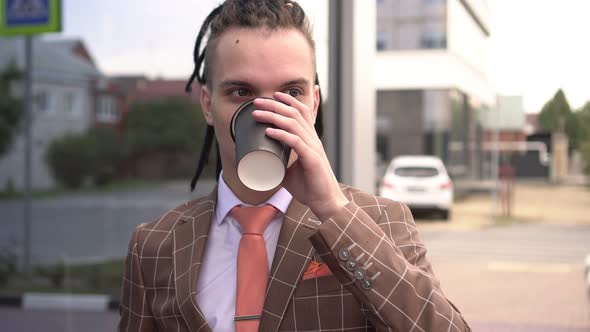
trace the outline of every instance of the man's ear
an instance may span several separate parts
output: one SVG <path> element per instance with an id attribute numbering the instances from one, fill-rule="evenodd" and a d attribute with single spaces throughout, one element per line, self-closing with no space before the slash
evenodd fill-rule
<path id="1" fill-rule="evenodd" d="M 314 85 L 313 90 L 313 122 L 315 123 L 317 115 L 320 99 L 319 85 Z"/>
<path id="2" fill-rule="evenodd" d="M 208 125 L 213 126 L 213 117 L 211 111 L 211 91 L 209 91 L 209 89 L 206 84 L 202 84 L 200 90 L 200 98 L 201 108 L 206 121 Z"/>

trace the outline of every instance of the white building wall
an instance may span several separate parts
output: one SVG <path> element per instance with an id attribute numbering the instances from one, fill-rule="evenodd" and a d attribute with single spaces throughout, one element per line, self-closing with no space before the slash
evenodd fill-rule
<path id="1" fill-rule="evenodd" d="M 378 52 L 373 73 L 377 90 L 435 89 L 458 89 L 468 94 L 476 97 L 490 106 L 494 103 L 495 95 L 492 87 L 486 76 L 482 75 L 482 72 L 467 64 L 459 57 L 445 50 L 417 50 L 413 51 L 393 52 Z"/>
<path id="2" fill-rule="evenodd" d="M 55 186 L 55 182 L 46 161 L 47 150 L 52 141 L 68 133 L 79 133 L 85 131 L 91 124 L 92 98 L 88 84 L 72 85 L 44 82 L 33 83 L 33 96 L 43 92 L 47 94 L 47 110 L 41 111 L 34 103 L 32 115 L 32 188 L 37 189 L 47 189 Z M 24 189 L 24 179 L 25 159 L 24 152 L 25 146 L 23 133 L 15 137 L 11 149 L 0 160 L 0 190 L 5 190 L 10 182 L 18 191 Z M 73 98 L 72 111 L 67 113 L 64 109 L 65 97 L 68 93 Z"/>
<path id="3" fill-rule="evenodd" d="M 473 67 L 474 71 L 480 72 L 480 75 L 486 79 L 489 65 L 489 41 L 484 32 L 477 24 L 459 0 L 447 0 L 447 40 L 448 50 L 469 66 Z M 478 8 L 484 10 L 486 6 L 482 5 Z"/>

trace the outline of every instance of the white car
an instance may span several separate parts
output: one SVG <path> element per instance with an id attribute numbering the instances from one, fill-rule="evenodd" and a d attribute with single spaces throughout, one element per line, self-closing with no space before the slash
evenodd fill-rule
<path id="1" fill-rule="evenodd" d="M 395 200 L 400 201 L 406 204 L 412 209 L 424 209 L 440 211 L 444 220 L 448 220 L 450 216 L 453 200 L 453 185 L 451 180 L 442 161 L 439 158 L 431 156 L 401 156 L 393 159 L 390 164 L 383 178 L 380 189 L 380 196 Z"/>

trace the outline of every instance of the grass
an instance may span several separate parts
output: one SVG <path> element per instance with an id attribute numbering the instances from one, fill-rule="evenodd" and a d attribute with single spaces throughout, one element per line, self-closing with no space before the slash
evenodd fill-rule
<path id="1" fill-rule="evenodd" d="M 5 295 L 12 295 L 27 292 L 59 293 L 78 294 L 106 294 L 115 296 L 119 295 L 124 269 L 124 261 L 121 259 L 89 264 L 80 264 L 64 266 L 63 264 L 57 264 L 35 267 L 32 277 L 27 277 L 19 273 L 13 274 L 6 285 L 0 289 L 0 294 Z"/>
<path id="2" fill-rule="evenodd" d="M 151 188 L 157 187 L 169 181 L 160 179 L 156 180 L 142 179 L 124 179 L 111 182 L 107 184 L 98 186 L 89 186 L 77 189 L 59 188 L 44 190 L 33 190 L 30 196 L 34 199 L 43 199 L 56 197 L 64 195 L 73 194 L 104 193 Z M 24 193 L 12 190 L 8 191 L 0 191 L 0 199 L 19 199 L 24 197 Z"/>

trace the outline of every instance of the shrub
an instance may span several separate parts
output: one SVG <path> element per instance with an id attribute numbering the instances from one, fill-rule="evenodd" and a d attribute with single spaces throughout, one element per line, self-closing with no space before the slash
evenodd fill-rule
<path id="1" fill-rule="evenodd" d="M 120 163 L 124 157 L 124 148 L 119 136 L 114 130 L 107 128 L 94 128 L 83 134 L 68 135 L 52 142 L 48 150 L 47 159 L 50 167 L 57 181 L 65 187 L 74 188 L 80 187 L 86 178 L 92 178 L 95 184 L 100 185 L 108 183 L 115 175 Z"/>
<path id="2" fill-rule="evenodd" d="M 584 163 L 584 173 L 588 175 L 590 175 L 590 140 L 588 140 L 581 144 L 580 151 L 582 159 Z"/>
<path id="3" fill-rule="evenodd" d="M 49 265 L 40 265 L 35 268 L 35 272 L 40 276 L 46 278 L 50 281 L 52 286 L 57 289 L 62 289 L 64 285 L 65 277 L 65 264 L 61 261 L 55 264 Z"/>
<path id="4" fill-rule="evenodd" d="M 49 147 L 47 154 L 47 161 L 56 180 L 65 187 L 72 188 L 79 188 L 88 174 L 93 161 L 93 154 L 90 150 L 92 144 L 87 136 L 83 134 L 69 134 L 52 142 Z"/>
<path id="5" fill-rule="evenodd" d="M 102 185 L 111 181 L 115 176 L 119 167 L 125 156 L 125 152 L 123 146 L 122 141 L 118 133 L 109 128 L 94 128 L 89 131 L 87 135 L 89 143 L 89 151 L 92 161 L 89 166 L 88 173 L 92 178 L 96 185 Z"/>
<path id="6" fill-rule="evenodd" d="M 17 258 L 16 254 L 9 250 L 5 248 L 0 250 L 0 287 L 4 287 L 10 279 L 17 271 Z"/>

